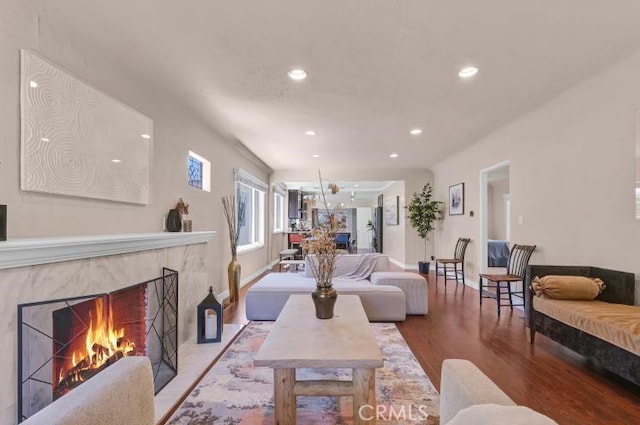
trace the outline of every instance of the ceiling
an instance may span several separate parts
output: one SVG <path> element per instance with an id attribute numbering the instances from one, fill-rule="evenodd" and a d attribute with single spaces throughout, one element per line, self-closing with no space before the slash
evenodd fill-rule
<path id="1" fill-rule="evenodd" d="M 228 139 L 240 141 L 274 170 L 317 168 L 428 168 L 520 116 L 544 104 L 568 88 L 605 69 L 638 48 L 640 37 L 640 1 L 562 0 L 543 2 L 511 0 L 313 0 L 191 0 L 185 3 L 172 0 L 44 0 L 40 22 L 68 35 L 79 46 L 100 46 L 102 54 L 118 63 L 123 71 L 165 92 Z M 309 77 L 303 81 L 291 81 L 286 74 L 292 68 L 305 68 Z M 465 81 L 456 73 L 466 65 L 478 66 L 479 74 Z M 411 128 L 424 129 L 420 136 L 409 135 Z M 315 130 L 317 136 L 305 136 L 305 130 Z"/>
<path id="2" fill-rule="evenodd" d="M 377 196 L 395 182 L 391 181 L 338 181 L 323 181 L 323 187 L 327 203 L 335 206 L 339 204 L 343 207 L 364 206 L 372 206 L 377 205 Z M 304 194 L 315 195 L 319 197 L 321 192 L 319 181 L 314 182 L 286 182 L 287 189 L 299 190 Z M 327 186 L 330 183 L 334 183 L 339 187 L 339 191 L 335 194 L 331 194 Z"/>

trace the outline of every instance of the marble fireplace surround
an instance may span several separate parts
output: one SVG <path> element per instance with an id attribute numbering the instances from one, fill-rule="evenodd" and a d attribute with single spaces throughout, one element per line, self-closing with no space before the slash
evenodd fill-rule
<path id="1" fill-rule="evenodd" d="M 0 376 L 6 385 L 0 386 L 0 425 L 17 423 L 17 304 L 114 291 L 156 277 L 162 273 L 162 266 L 179 271 L 179 297 L 178 338 L 180 345 L 196 334 L 195 309 L 208 288 L 206 263 L 206 244 L 216 233 L 212 231 L 184 233 L 153 233 L 26 239 L 15 239 L 0 243 L 0 290 L 3 295 L 0 316 Z"/>

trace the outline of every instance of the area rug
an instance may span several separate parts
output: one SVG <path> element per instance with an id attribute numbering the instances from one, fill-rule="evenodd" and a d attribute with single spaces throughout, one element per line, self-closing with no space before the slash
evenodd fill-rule
<path id="1" fill-rule="evenodd" d="M 172 425 L 185 424 L 216 424 L 233 425 L 274 424 L 273 370 L 266 367 L 253 367 L 253 359 L 274 322 L 251 322 L 174 413 L 167 423 Z M 376 414 L 378 424 L 420 424 L 437 425 L 439 421 L 439 396 L 394 324 L 374 323 L 372 327 L 384 357 L 384 367 L 376 371 L 377 406 L 362 411 L 366 418 Z M 352 399 L 348 397 L 304 397 L 296 399 L 297 423 L 301 425 L 344 425 L 353 423 Z M 351 379 L 351 369 L 326 370 L 322 369 L 298 369 L 296 375 L 298 379 Z"/>

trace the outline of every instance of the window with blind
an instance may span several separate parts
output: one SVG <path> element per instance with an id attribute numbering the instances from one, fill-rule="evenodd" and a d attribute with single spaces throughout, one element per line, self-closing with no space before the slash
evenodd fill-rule
<path id="1" fill-rule="evenodd" d="M 274 219 L 273 232 L 283 232 L 285 225 L 285 215 L 284 211 L 285 205 L 284 200 L 284 196 L 278 192 L 274 192 L 273 196 L 274 206 Z"/>
<path id="2" fill-rule="evenodd" d="M 265 222 L 265 196 L 267 185 L 243 170 L 237 169 L 234 172 L 235 176 L 236 194 L 239 223 L 240 227 L 239 232 L 238 251 L 240 252 L 264 246 Z"/>

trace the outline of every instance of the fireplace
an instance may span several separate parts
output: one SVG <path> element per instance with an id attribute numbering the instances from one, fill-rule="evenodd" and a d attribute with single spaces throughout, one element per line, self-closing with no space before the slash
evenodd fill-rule
<path id="1" fill-rule="evenodd" d="M 149 356 L 153 367 L 155 392 L 163 388 L 177 373 L 178 272 L 164 268 L 160 277 L 109 293 L 18 305 L 18 412 L 20 420 L 27 418 L 59 397 L 74 389 L 122 357 L 135 355 Z"/>

